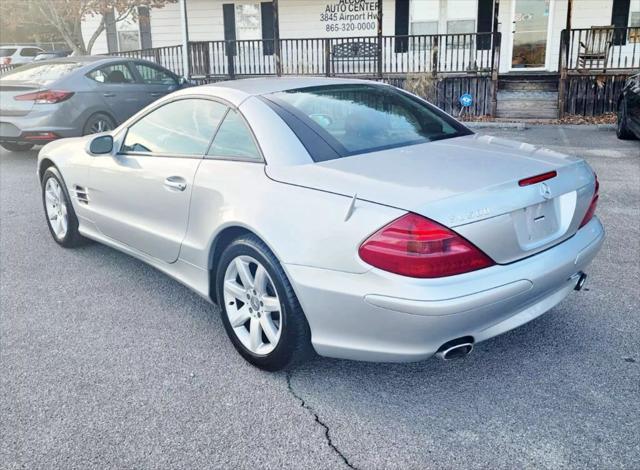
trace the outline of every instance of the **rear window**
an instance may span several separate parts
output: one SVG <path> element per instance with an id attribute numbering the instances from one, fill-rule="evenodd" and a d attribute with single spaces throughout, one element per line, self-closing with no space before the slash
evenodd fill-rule
<path id="1" fill-rule="evenodd" d="M 3 48 L 1 49 L 0 50 L 0 57 L 6 57 L 11 56 L 16 52 L 16 48 Z"/>
<path id="2" fill-rule="evenodd" d="M 57 80 L 69 73 L 83 66 L 83 63 L 71 62 L 64 63 L 54 63 L 32 64 L 20 67 L 3 75 L 0 79 L 0 81 L 31 81 L 44 82 Z"/>
<path id="3" fill-rule="evenodd" d="M 265 98 L 299 137 L 314 159 L 318 161 L 455 137 L 470 134 L 469 130 L 442 112 L 407 93 L 389 86 L 358 84 L 353 85 L 347 84 L 296 89 L 266 95 Z M 322 150 L 318 149 L 320 141 L 329 147 Z"/>

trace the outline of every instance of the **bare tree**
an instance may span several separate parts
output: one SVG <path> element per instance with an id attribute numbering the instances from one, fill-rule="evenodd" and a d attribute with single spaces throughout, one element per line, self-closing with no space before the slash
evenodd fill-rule
<path id="1" fill-rule="evenodd" d="M 97 39 L 106 29 L 109 16 L 113 12 L 113 19 L 116 23 L 127 18 L 137 19 L 138 7 L 161 8 L 169 3 L 174 3 L 178 0 L 0 0 L 0 16 L 1 26 L 14 30 L 17 25 L 30 25 L 35 28 L 44 24 L 55 29 L 73 52 L 81 55 L 90 54 Z M 82 32 L 82 22 L 87 18 L 96 16 L 100 18 L 99 24 L 85 42 Z"/>

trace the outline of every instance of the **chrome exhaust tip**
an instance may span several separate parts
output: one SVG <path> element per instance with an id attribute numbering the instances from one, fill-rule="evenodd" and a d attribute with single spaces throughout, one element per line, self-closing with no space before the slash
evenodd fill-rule
<path id="1" fill-rule="evenodd" d="M 587 278 L 587 274 L 583 272 L 581 272 L 580 271 L 578 280 L 575 285 L 574 290 L 578 291 L 582 290 L 586 282 Z"/>
<path id="2" fill-rule="evenodd" d="M 453 360 L 460 359 L 468 355 L 473 349 L 474 343 L 472 337 L 462 337 L 448 342 L 441 346 L 436 354 L 437 357 L 443 360 Z"/>

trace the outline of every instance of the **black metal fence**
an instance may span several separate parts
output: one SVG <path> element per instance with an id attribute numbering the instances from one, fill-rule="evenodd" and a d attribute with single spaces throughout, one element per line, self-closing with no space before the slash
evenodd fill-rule
<path id="1" fill-rule="evenodd" d="M 298 38 L 274 40 L 250 40 L 191 42 L 189 46 L 189 59 L 191 76 L 199 78 L 219 79 L 223 77 L 266 75 L 319 75 L 330 76 L 353 75 L 382 78 L 391 74 L 428 73 L 433 75 L 454 73 L 467 74 L 490 74 L 498 68 L 500 44 L 500 33 L 466 33 L 434 35 L 342 37 L 338 38 Z"/>

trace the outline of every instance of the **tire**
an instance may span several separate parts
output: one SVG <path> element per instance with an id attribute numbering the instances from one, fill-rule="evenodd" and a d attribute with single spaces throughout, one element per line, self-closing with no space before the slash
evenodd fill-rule
<path id="1" fill-rule="evenodd" d="M 216 271 L 216 287 L 218 302 L 221 308 L 221 316 L 226 331 L 233 345 L 243 358 L 258 368 L 269 371 L 276 371 L 289 368 L 310 358 L 314 354 L 310 339 L 310 330 L 303 311 L 282 267 L 276 257 L 260 239 L 253 235 L 247 235 L 236 239 L 227 246 L 221 255 Z M 251 289 L 245 287 L 237 262 L 245 265 L 254 282 L 258 278 L 265 280 L 262 288 L 259 281 L 254 284 L 253 296 L 249 299 Z M 277 341 L 270 340 L 274 335 L 273 329 L 270 336 L 265 332 L 270 324 L 278 330 Z M 252 344 L 254 330 L 259 324 L 259 339 Z M 233 281 L 234 291 L 225 286 L 226 281 Z M 267 274 L 257 275 L 259 267 L 263 267 Z M 234 327 L 230 319 L 234 317 Z"/>
<path id="2" fill-rule="evenodd" d="M 83 128 L 83 135 L 88 135 L 113 130 L 116 126 L 114 120 L 108 115 L 104 113 L 96 113 L 89 117 Z"/>
<path id="3" fill-rule="evenodd" d="M 34 147 L 34 144 L 29 143 L 7 142 L 1 142 L 0 146 L 9 151 L 14 152 L 22 152 L 30 150 Z"/>
<path id="4" fill-rule="evenodd" d="M 49 230 L 56 243 L 66 248 L 71 248 L 80 246 L 86 243 L 86 239 L 79 234 L 78 227 L 78 220 L 72 205 L 67 189 L 61 176 L 57 168 L 50 166 L 45 172 L 42 179 L 42 200 L 46 219 Z M 55 222 L 63 219 L 66 216 L 66 227 L 61 222 L 57 223 Z M 60 190 L 58 192 L 54 191 L 56 187 Z M 55 220 L 51 217 L 56 214 Z"/>
<path id="5" fill-rule="evenodd" d="M 628 130 L 627 123 L 627 115 L 626 102 L 623 98 L 618 105 L 617 119 L 616 132 L 617 137 L 622 140 L 629 140 L 635 138 L 634 134 Z"/>

